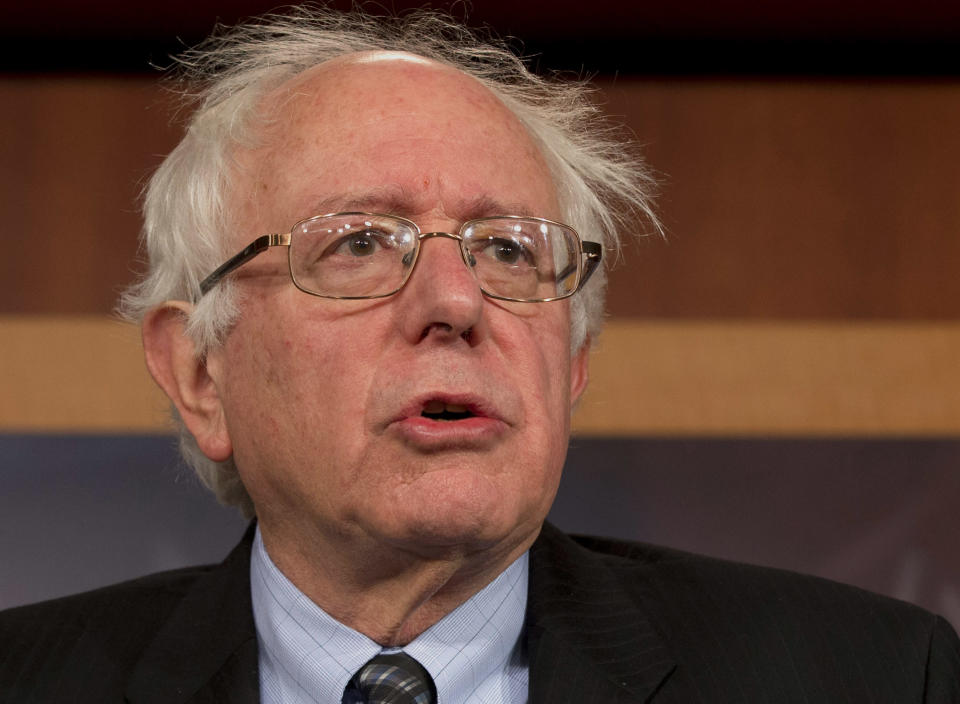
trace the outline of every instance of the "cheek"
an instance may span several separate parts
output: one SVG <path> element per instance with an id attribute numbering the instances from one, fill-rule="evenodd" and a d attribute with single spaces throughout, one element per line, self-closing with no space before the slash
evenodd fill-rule
<path id="1" fill-rule="evenodd" d="M 511 370 L 511 380 L 521 391 L 525 414 L 525 444 L 530 454 L 549 458 L 548 468 L 559 470 L 565 456 L 570 422 L 570 385 L 569 318 L 565 304 L 545 303 L 551 308 L 533 308 L 533 304 L 514 304 L 516 311 L 511 307 L 497 312 L 504 315 L 500 326 L 492 325 L 500 333 L 495 341 L 500 352 L 504 368 Z"/>
<path id="2" fill-rule="evenodd" d="M 343 378 L 343 371 L 335 367 L 345 356 L 334 352 L 332 342 L 336 337 L 323 334 L 327 327 L 322 322 L 300 319 L 290 320 L 281 307 L 274 305 L 269 311 L 250 304 L 228 340 L 228 355 L 224 366 L 227 379 L 225 405 L 228 421 L 239 461 L 245 447 L 250 447 L 263 460 L 284 461 L 286 452 L 296 449 L 296 438 L 302 443 L 327 424 L 326 414 L 336 396 L 335 383 Z M 256 436 L 282 439 L 271 458 L 263 457 L 267 443 L 257 443 Z M 265 447 L 251 447 L 255 443 Z"/>
<path id="3" fill-rule="evenodd" d="M 294 432 L 304 444 L 312 438 L 335 435 L 339 419 L 358 418 L 366 386 L 364 370 L 369 368 L 369 362 L 363 358 L 364 345 L 354 344 L 333 326 L 305 325 L 301 322 L 299 328 L 287 326 L 288 336 L 279 340 L 268 361 L 275 366 L 276 388 L 284 393 L 276 408 L 284 408 Z M 346 444 L 351 438 L 343 436 L 342 441 Z"/>
<path id="4" fill-rule="evenodd" d="M 552 307 L 546 310 L 532 310 L 541 315 L 531 314 L 530 308 L 524 308 L 514 315 L 517 329 L 504 335 L 503 344 L 509 359 L 526 361 L 521 370 L 530 391 L 536 395 L 534 401 L 538 404 L 540 415 L 545 413 L 552 419 L 569 416 L 570 335 L 569 330 L 569 318 L 565 304 L 547 303 L 536 305 Z"/>
<path id="5" fill-rule="evenodd" d="M 283 437 L 290 421 L 284 409 L 288 408 L 290 386 L 284 374 L 283 341 L 277 338 L 274 331 L 261 324 L 257 317 L 246 311 L 226 342 L 223 368 L 225 382 L 221 388 L 228 430 L 234 447 L 234 459 L 242 471 L 265 463 L 282 461 L 282 445 L 277 447 L 267 439 Z"/>
<path id="6" fill-rule="evenodd" d="M 543 421 L 548 426 L 543 429 L 547 439 L 547 455 L 554 470 L 558 475 L 565 459 L 569 436 L 571 411 L 570 382 L 571 365 L 570 352 L 569 318 L 565 311 L 558 311 L 550 324 L 538 331 L 537 339 L 541 341 L 540 352 L 540 380 L 543 396 L 540 407 L 545 411 Z"/>

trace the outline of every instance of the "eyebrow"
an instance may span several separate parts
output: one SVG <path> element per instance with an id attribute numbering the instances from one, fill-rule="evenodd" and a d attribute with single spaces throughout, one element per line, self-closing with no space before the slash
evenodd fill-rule
<path id="1" fill-rule="evenodd" d="M 406 216 L 417 214 L 418 208 L 415 204 L 416 198 L 412 197 L 401 186 L 384 186 L 360 193 L 331 195 L 314 202 L 312 214 L 317 215 L 339 212 L 361 211 Z M 479 195 L 474 198 L 458 205 L 454 216 L 464 221 L 495 215 L 514 215 L 543 216 L 542 213 L 531 212 L 530 208 L 518 202 L 503 202 L 486 195 Z"/>
<path id="2" fill-rule="evenodd" d="M 384 186 L 365 192 L 357 194 L 339 194 L 328 196 L 314 203 L 313 208 L 313 214 L 326 214 L 335 212 L 364 211 L 393 212 L 396 208 L 401 208 L 405 200 L 401 188 Z"/>
<path id="3" fill-rule="evenodd" d="M 531 212 L 530 208 L 518 202 L 502 202 L 485 195 L 481 195 L 468 202 L 462 210 L 466 220 L 493 215 L 516 215 L 543 216 L 543 214 Z"/>

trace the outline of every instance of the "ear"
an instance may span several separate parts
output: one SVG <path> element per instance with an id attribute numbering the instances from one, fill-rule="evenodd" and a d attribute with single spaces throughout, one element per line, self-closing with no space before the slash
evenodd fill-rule
<path id="1" fill-rule="evenodd" d="M 587 336 L 577 353 L 571 358 L 571 371 L 570 375 L 571 383 L 570 393 L 571 407 L 574 407 L 587 386 L 589 378 L 589 355 L 591 344 L 591 338 Z"/>
<path id="2" fill-rule="evenodd" d="M 187 320 L 193 306 L 183 301 L 167 301 L 147 313 L 142 324 L 142 337 L 147 367 L 153 378 L 172 401 L 186 426 L 196 440 L 199 447 L 208 458 L 215 461 L 224 461 L 232 455 L 232 446 L 227 429 L 223 406 L 214 380 L 208 371 L 207 360 L 198 356 L 195 343 L 186 333 Z"/>

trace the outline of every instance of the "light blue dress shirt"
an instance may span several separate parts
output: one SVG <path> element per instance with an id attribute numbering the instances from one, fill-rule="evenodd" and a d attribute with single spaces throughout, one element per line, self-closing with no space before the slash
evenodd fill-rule
<path id="1" fill-rule="evenodd" d="M 339 704 L 348 681 L 362 665 L 383 649 L 377 643 L 332 618 L 298 589 L 282 574 L 266 553 L 258 527 L 251 556 L 251 588 L 254 617 L 258 639 L 261 699 L 263 704 Z M 402 649 L 420 662 L 434 679 L 440 704 L 526 704 L 528 695 L 528 670 L 521 639 L 527 599 L 528 559 L 526 552 L 487 586 Z"/>

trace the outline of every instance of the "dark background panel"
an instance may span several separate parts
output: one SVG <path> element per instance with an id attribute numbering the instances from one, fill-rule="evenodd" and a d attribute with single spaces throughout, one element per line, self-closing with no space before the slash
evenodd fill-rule
<path id="1" fill-rule="evenodd" d="M 758 74 L 855 75 L 956 74 L 960 68 L 960 8 L 954 3 L 937 0 L 859 0 L 852 2 L 771 3 L 760 0 L 691 0 L 681 3 L 618 0 L 530 2 L 518 3 L 507 0 L 382 0 L 359 3 L 373 13 L 404 12 L 421 6 L 445 10 L 474 26 L 490 28 L 537 59 L 538 68 L 608 73 L 679 74 Z M 41 5 L 9 1 L 0 8 L 0 71 L 110 71 L 143 72 L 153 65 L 166 65 L 169 55 L 205 37 L 218 22 L 230 24 L 291 4 L 272 0 L 181 0 L 149 4 L 107 0 L 86 3 L 52 0 Z M 337 0 L 326 4 L 348 10 L 353 0 Z"/>
<path id="2" fill-rule="evenodd" d="M 943 614 L 960 627 L 960 539 L 955 510 L 960 501 L 960 439 L 910 440 L 573 438 L 563 482 L 550 519 L 566 530 L 653 542 L 727 558 L 814 573 L 920 603 Z M 236 513 L 218 506 L 178 461 L 173 440 L 162 436 L 106 436 L 0 435 L 0 557 L 0 607 L 40 600 L 163 569 L 220 559 L 242 532 L 244 523 Z"/>
<path id="3" fill-rule="evenodd" d="M 241 534 L 245 524 L 238 512 L 222 507 L 202 487 L 193 474 L 180 463 L 174 438 L 165 436 L 92 436 L 0 435 L 0 576 L 0 608 L 90 589 L 148 573 L 192 564 L 219 562 Z"/>
<path id="4" fill-rule="evenodd" d="M 960 442 L 955 439 L 664 439 L 642 438 L 606 439 L 574 438 L 553 516 L 568 531 L 622 536 L 731 559 L 812 573 L 919 603 L 946 615 L 960 624 L 960 538 L 956 507 L 960 504 Z"/>

